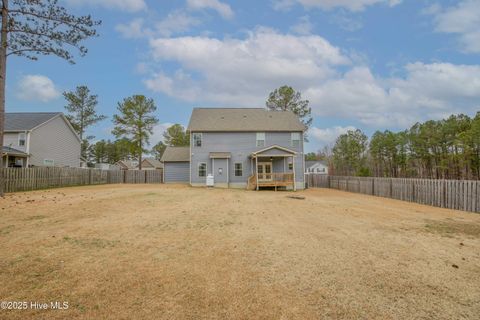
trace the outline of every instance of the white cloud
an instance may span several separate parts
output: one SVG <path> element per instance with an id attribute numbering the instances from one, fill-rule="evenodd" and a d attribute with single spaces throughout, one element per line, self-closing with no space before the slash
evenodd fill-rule
<path id="1" fill-rule="evenodd" d="M 480 66 L 457 65 L 446 63 L 440 63 L 426 64 L 418 62 L 404 66 L 405 77 L 387 78 L 375 77 L 367 67 L 354 67 L 339 78 L 330 80 L 320 85 L 309 88 L 305 91 L 305 96 L 312 101 L 312 106 L 315 114 L 320 115 L 354 119 L 368 125 L 380 127 L 406 127 L 418 121 L 430 118 L 438 118 L 457 112 L 473 113 L 480 108 Z"/>
<path id="2" fill-rule="evenodd" d="M 401 67 L 399 76 L 384 78 L 376 75 L 362 62 L 352 65 L 357 59 L 345 55 L 340 48 L 334 46 L 318 35 L 301 36 L 282 34 L 270 29 L 258 28 L 243 39 L 226 38 L 220 39 L 199 36 L 194 37 L 161 38 L 151 39 L 152 68 L 144 82 L 149 89 L 182 100 L 213 106 L 241 106 L 258 107 L 264 106 L 266 97 L 271 90 L 285 84 L 290 85 L 302 92 L 303 97 L 309 100 L 315 116 L 347 119 L 374 127 L 403 128 L 421 120 L 440 117 L 456 112 L 473 113 L 480 109 L 480 65 L 458 65 L 447 63 L 412 63 Z M 169 73 L 158 66 L 165 62 L 173 62 L 179 67 Z"/>
<path id="3" fill-rule="evenodd" d="M 392 7 L 400 4 L 403 0 L 278 0 L 274 2 L 274 8 L 277 10 L 287 10 L 291 8 L 294 4 L 300 4 L 307 8 L 319 8 L 325 10 L 330 10 L 336 8 L 344 8 L 350 11 L 363 11 L 367 7 L 372 5 L 381 4 L 385 4 Z"/>
<path id="4" fill-rule="evenodd" d="M 445 8 L 440 7 L 438 4 L 432 6 L 423 11 L 425 13 L 434 15 L 435 30 L 438 32 L 455 34 L 459 34 L 459 40 L 462 50 L 468 53 L 480 53 L 480 1 L 476 0 L 466 0 L 460 2 L 457 6 Z"/>
<path id="5" fill-rule="evenodd" d="M 126 24 L 119 24 L 115 27 L 116 31 L 117 31 L 122 34 L 122 36 L 128 39 L 140 38 L 145 37 L 151 34 L 152 31 L 148 29 L 144 28 L 144 20 L 141 18 L 137 18 L 135 19 L 134 19 L 130 22 Z"/>
<path id="6" fill-rule="evenodd" d="M 198 19 L 191 16 L 182 11 L 175 11 L 170 13 L 166 18 L 156 24 L 156 29 L 161 36 L 170 36 L 175 33 L 179 33 L 188 31 L 191 27 L 199 25 L 201 23 Z"/>
<path id="7" fill-rule="evenodd" d="M 334 126 L 336 127 L 322 129 L 317 127 L 312 127 L 309 131 L 309 135 L 319 142 L 323 145 L 329 145 L 333 143 L 334 143 L 338 136 L 339 136 L 348 132 L 347 131 L 351 130 L 355 130 L 356 128 L 352 126 L 348 126 L 344 127 L 340 126 Z"/>
<path id="8" fill-rule="evenodd" d="M 308 16 L 304 16 L 300 18 L 298 23 L 291 28 L 291 30 L 295 33 L 302 35 L 307 35 L 311 33 L 313 29 L 313 25 L 310 20 Z"/>
<path id="9" fill-rule="evenodd" d="M 181 67 L 173 74 L 158 72 L 151 78 L 146 81 L 147 86 L 152 90 L 190 101 L 211 101 L 231 105 L 249 105 L 254 103 L 258 105 L 259 99 L 264 99 L 266 93 L 278 86 L 288 83 L 294 83 L 299 84 L 303 87 L 330 77 L 335 73 L 333 66 L 349 64 L 349 59 L 322 37 L 316 36 L 297 36 L 280 34 L 270 29 L 260 28 L 249 34 L 246 39 L 226 39 L 222 40 L 206 37 L 193 37 L 161 38 L 150 41 L 153 58 L 160 63 L 164 61 L 177 61 Z"/>
<path id="10" fill-rule="evenodd" d="M 52 80 L 45 76 L 41 75 L 26 75 L 21 78 L 18 84 L 17 93 L 17 97 L 22 100 L 29 101 L 35 101 L 48 102 L 57 98 L 60 96 L 60 92 L 57 89 Z"/>
<path id="11" fill-rule="evenodd" d="M 229 19 L 233 18 L 234 14 L 234 12 L 229 5 L 218 0 L 187 0 L 187 6 L 191 9 L 199 10 L 200 9 L 211 9 L 217 11 L 217 13 L 221 15 L 224 19 Z"/>
<path id="12" fill-rule="evenodd" d="M 167 123 L 160 123 L 156 125 L 153 129 L 153 133 L 150 138 L 150 146 L 153 146 L 159 142 L 164 140 L 163 134 L 169 127 L 173 125 L 173 123 L 165 122 Z"/>
<path id="13" fill-rule="evenodd" d="M 147 6 L 144 0 L 65 0 L 68 4 L 73 5 L 84 5 L 101 6 L 105 8 L 123 10 L 121 11 L 134 12 L 145 10 Z"/>
<path id="14" fill-rule="evenodd" d="M 119 24 L 114 28 L 124 37 L 128 39 L 139 38 L 150 38 L 157 36 L 170 37 L 171 35 L 189 31 L 191 27 L 199 25 L 202 21 L 190 15 L 181 10 L 177 10 L 168 14 L 165 18 L 155 23 L 150 22 L 146 22 L 141 18 L 134 19 L 126 24 Z M 152 25 L 148 26 L 145 25 Z"/>

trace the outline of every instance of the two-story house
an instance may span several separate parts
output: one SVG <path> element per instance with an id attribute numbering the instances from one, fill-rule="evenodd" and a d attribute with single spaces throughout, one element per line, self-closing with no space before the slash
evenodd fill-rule
<path id="1" fill-rule="evenodd" d="M 304 189 L 304 156 L 303 147 L 305 126 L 301 123 L 296 115 L 291 112 L 273 111 L 257 108 L 195 108 L 192 113 L 188 127 L 191 142 L 188 155 L 188 167 L 184 153 L 178 152 L 183 158 L 176 162 L 175 171 L 180 175 L 178 164 L 188 171 L 188 183 L 193 186 L 205 186 L 208 178 L 213 177 L 214 187 L 226 187 L 258 189 L 262 187 L 284 187 L 288 189 Z M 169 161 L 165 161 L 164 172 L 167 184 L 170 177 L 178 182 L 177 178 L 171 176 L 172 165 L 176 158 L 171 156 L 176 154 L 167 148 L 166 153 Z"/>
<path id="2" fill-rule="evenodd" d="M 58 112 L 52 113 L 40 113 L 5 113 L 5 128 L 3 146 L 2 150 L 3 162 L 5 166 L 14 167 L 45 166 L 76 167 L 80 167 L 81 155 L 81 143 L 80 139 L 69 122 L 62 113 Z"/>

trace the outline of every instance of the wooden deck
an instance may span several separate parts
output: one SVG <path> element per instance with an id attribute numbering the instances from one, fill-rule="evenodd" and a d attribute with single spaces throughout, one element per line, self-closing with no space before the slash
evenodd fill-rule
<path id="1" fill-rule="evenodd" d="M 259 187 L 275 187 L 275 191 L 277 187 L 283 187 L 294 186 L 294 173 L 264 173 L 262 174 L 254 174 L 249 177 L 247 189 L 252 190 L 257 189 L 257 183 Z"/>

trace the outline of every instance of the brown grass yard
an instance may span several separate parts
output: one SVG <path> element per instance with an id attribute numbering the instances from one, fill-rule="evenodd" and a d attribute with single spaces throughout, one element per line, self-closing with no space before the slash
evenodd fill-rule
<path id="1" fill-rule="evenodd" d="M 69 301 L 69 310 L 0 310 L 0 319 L 63 319 L 67 318 L 108 319 L 480 319 L 480 215 L 331 190 L 317 189 L 295 193 L 306 196 L 305 200 L 287 198 L 288 192 L 227 190 L 158 185 L 107 185 L 103 186 L 69 188 L 7 195 L 0 203 L 0 301 Z"/>

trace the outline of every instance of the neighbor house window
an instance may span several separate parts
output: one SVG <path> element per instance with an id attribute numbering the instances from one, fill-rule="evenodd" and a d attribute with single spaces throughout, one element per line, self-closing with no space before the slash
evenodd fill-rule
<path id="1" fill-rule="evenodd" d="M 256 135 L 256 146 L 259 147 L 264 147 L 265 145 L 265 133 L 263 132 L 257 132 Z"/>
<path id="2" fill-rule="evenodd" d="M 243 164 L 241 163 L 235 163 L 235 175 L 236 177 L 240 177 L 243 176 Z"/>
<path id="3" fill-rule="evenodd" d="M 44 166 L 54 166 L 54 160 L 50 159 L 44 159 L 43 164 L 44 162 Z"/>
<path id="4" fill-rule="evenodd" d="M 26 136 L 26 134 L 24 133 L 19 133 L 19 137 L 18 144 L 20 146 L 25 146 Z"/>
<path id="5" fill-rule="evenodd" d="M 194 133 L 193 136 L 193 143 L 194 147 L 201 147 L 202 145 L 202 133 Z"/>
<path id="6" fill-rule="evenodd" d="M 206 163 L 199 163 L 198 168 L 198 173 L 199 177 L 206 177 L 206 173 L 207 167 Z"/>
<path id="7" fill-rule="evenodd" d="M 291 135 L 291 143 L 292 147 L 299 147 L 300 145 L 301 134 L 298 132 L 292 132 Z"/>
<path id="8" fill-rule="evenodd" d="M 293 163 L 289 163 L 288 165 L 288 169 L 291 170 L 293 170 Z"/>

